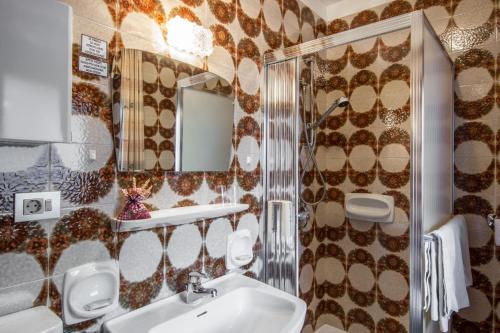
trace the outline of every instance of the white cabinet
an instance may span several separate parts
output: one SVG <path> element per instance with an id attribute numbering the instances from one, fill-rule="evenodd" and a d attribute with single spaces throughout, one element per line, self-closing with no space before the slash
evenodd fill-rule
<path id="1" fill-rule="evenodd" d="M 72 8 L 53 0 L 0 0 L 0 140 L 5 141 L 38 142 L 66 142 L 70 140 L 71 90 Z"/>

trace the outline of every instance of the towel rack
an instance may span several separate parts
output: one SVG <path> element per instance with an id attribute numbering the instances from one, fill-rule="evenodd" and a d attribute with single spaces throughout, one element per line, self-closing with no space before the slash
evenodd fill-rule
<path id="1" fill-rule="evenodd" d="M 424 235 L 423 237 L 424 241 L 429 242 L 429 241 L 433 241 L 435 240 L 435 236 L 431 235 Z"/>
<path id="2" fill-rule="evenodd" d="M 498 216 L 495 214 L 488 214 L 487 217 L 486 221 L 488 225 L 490 228 L 494 228 L 495 224 L 495 218 L 496 220 Z M 433 241 L 437 238 L 434 235 L 430 234 L 426 234 L 422 236 L 425 242 L 427 242 Z"/>
<path id="3" fill-rule="evenodd" d="M 487 219 L 487 223 L 490 228 L 494 228 L 495 224 L 495 220 L 497 217 L 497 215 L 495 214 L 488 214 Z"/>

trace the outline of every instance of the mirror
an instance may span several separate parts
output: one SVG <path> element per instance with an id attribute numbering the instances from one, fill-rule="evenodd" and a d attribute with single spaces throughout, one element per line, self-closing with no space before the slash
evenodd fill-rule
<path id="1" fill-rule="evenodd" d="M 165 56 L 134 49 L 122 49 L 114 60 L 113 67 L 113 121 L 118 171 L 228 171 L 230 165 L 233 131 L 234 107 L 234 92 L 230 83 L 215 74 L 203 70 L 199 68 Z"/>

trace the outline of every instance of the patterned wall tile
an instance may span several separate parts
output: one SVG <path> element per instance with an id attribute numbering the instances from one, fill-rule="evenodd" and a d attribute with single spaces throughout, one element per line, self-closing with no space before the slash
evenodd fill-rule
<path id="1" fill-rule="evenodd" d="M 453 52 L 467 50 L 484 44 L 490 41 L 495 41 L 496 35 L 495 27 L 496 21 L 495 1 L 487 0 L 461 0 L 453 2 L 453 18 L 452 47 Z"/>
<path id="2" fill-rule="evenodd" d="M 236 65 L 236 47 L 234 39 L 229 29 L 223 25 L 214 21 L 210 28 L 214 36 L 214 53 L 208 57 L 208 69 L 212 72 L 218 74 L 232 84 L 234 85 Z"/>
<path id="3" fill-rule="evenodd" d="M 162 37 L 166 27 L 164 25 L 167 21 L 169 11 L 177 5 L 181 5 L 180 1 L 172 1 L 167 8 L 159 0 L 150 0 L 141 2 L 131 1 L 120 1 L 119 6 L 119 12 L 117 20 L 117 28 L 124 33 L 134 35 L 143 39 L 155 41 L 163 44 Z"/>
<path id="4" fill-rule="evenodd" d="M 213 220 L 206 220 L 204 224 L 204 241 L 203 245 L 204 257 L 204 268 L 210 278 L 216 278 L 225 274 L 227 270 L 225 265 L 226 243 L 227 236 L 233 232 L 233 226 L 229 218 L 220 218 Z"/>
<path id="5" fill-rule="evenodd" d="M 52 226 L 48 241 L 50 249 L 49 264 L 49 273 L 51 276 L 49 286 L 49 306 L 58 315 L 62 315 L 62 302 L 63 274 L 69 269 L 86 263 L 102 261 L 112 259 L 116 257 L 114 235 L 111 228 L 109 215 L 112 215 L 112 207 L 107 207 L 103 206 L 98 208 L 84 208 L 65 210 L 61 212 L 61 218 Z M 65 326 L 65 329 L 72 331 L 83 329 L 97 329 L 97 320 L 89 320 L 78 324 Z"/>
<path id="6" fill-rule="evenodd" d="M 324 324 L 333 325 L 339 327 L 343 327 L 344 323 L 345 314 L 344 309 L 334 300 L 329 299 L 325 300 L 320 300 L 317 305 L 314 317 L 315 326 L 320 327 Z"/>
<path id="7" fill-rule="evenodd" d="M 0 213 L 12 213 L 14 209 L 14 199 L 15 193 L 34 192 L 47 191 L 49 188 L 49 159 L 50 149 L 49 145 L 42 145 L 31 147 L 0 145 Z M 11 157 L 16 156 L 16 158 Z"/>
<path id="8" fill-rule="evenodd" d="M 74 15 L 84 17 L 104 26 L 114 27 L 117 18 L 118 8 L 118 0 L 61 0 L 60 2 L 64 3 L 72 7 Z"/>
<path id="9" fill-rule="evenodd" d="M 300 30 L 302 42 L 309 41 L 315 39 L 315 30 L 317 18 L 317 14 L 316 14 L 308 7 L 303 4 L 304 3 L 299 2 L 300 12 Z"/>
<path id="10" fill-rule="evenodd" d="M 157 228 L 159 229 L 118 234 L 116 249 L 120 268 L 120 305 L 126 309 L 136 309 L 144 306 L 150 303 L 160 296 L 161 291 L 163 297 L 172 293 L 163 290 L 165 273 L 164 264 L 165 228 Z"/>
<path id="11" fill-rule="evenodd" d="M 284 29 L 280 1 L 274 0 L 263 0 L 262 6 L 263 10 L 263 16 L 262 29 L 263 35 L 267 45 L 268 49 L 272 50 L 280 48 L 282 46 L 283 38 L 283 33 Z"/>
<path id="12" fill-rule="evenodd" d="M 176 292 L 184 291 L 189 272 L 194 271 L 201 271 L 203 266 L 203 223 L 199 223 L 179 226 L 177 227 L 168 227 L 167 230 L 165 263 L 166 267 L 166 280 L 168 288 Z"/>
<path id="13" fill-rule="evenodd" d="M 116 49 L 115 32 L 114 25 L 104 24 L 96 24 L 92 17 L 76 15 L 73 16 L 73 43 L 72 62 L 73 82 L 91 82 L 99 86 L 108 95 L 110 88 L 109 83 L 109 79 L 112 67 L 111 65 Z M 82 51 L 82 35 L 90 36 L 101 40 L 107 43 L 108 76 L 106 77 L 79 71 L 79 56 L 83 56 L 98 60 L 102 58 L 87 54 Z"/>
<path id="14" fill-rule="evenodd" d="M 44 278 L 48 276 L 49 254 L 49 249 L 46 232 L 44 228 L 44 224 L 38 222 L 16 223 L 11 215 L 6 215 L 0 218 L 0 262 L 2 269 L 2 273 L 0 276 L 0 313 L 5 314 L 17 311 L 24 308 L 44 304 L 47 297 L 47 282 Z"/>
<path id="15" fill-rule="evenodd" d="M 51 186 L 52 190 L 61 191 L 62 207 L 77 206 L 95 203 L 103 204 L 116 202 L 117 192 L 115 186 L 115 165 L 112 145 L 78 144 L 52 144 L 51 165 Z M 95 153 L 96 159 L 92 158 Z"/>
<path id="16" fill-rule="evenodd" d="M 49 264 L 49 273 L 52 275 L 60 275 L 70 268 L 93 261 L 105 260 L 116 257 L 114 241 L 114 234 L 111 230 L 110 218 L 108 216 L 113 208 L 104 206 L 100 209 L 92 208 L 85 208 L 73 209 L 62 212 L 62 216 L 52 228 L 49 238 L 50 253 Z"/>
<path id="17" fill-rule="evenodd" d="M 40 280 L 36 280 L 0 289 L 0 316 L 6 315 L 27 309 L 33 307 L 47 304 L 49 287 L 48 279 L 44 279 Z"/>
<path id="18" fill-rule="evenodd" d="M 301 37 L 300 20 L 301 18 L 299 2 L 296 0 L 284 0 L 282 4 L 283 26 L 283 38 L 284 46 L 287 47 L 301 43 Z"/>

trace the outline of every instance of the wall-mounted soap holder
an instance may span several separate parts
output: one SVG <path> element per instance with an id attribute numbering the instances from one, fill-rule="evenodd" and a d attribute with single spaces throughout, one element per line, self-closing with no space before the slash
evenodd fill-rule
<path id="1" fill-rule="evenodd" d="M 118 307 L 119 289 L 119 269 L 118 264 L 115 260 L 105 261 L 106 262 L 91 263 L 76 267 L 69 270 L 65 273 L 63 287 L 63 316 L 64 322 L 68 325 L 99 317 L 112 311 Z"/>
<path id="2" fill-rule="evenodd" d="M 253 258 L 252 243 L 252 239 L 250 231 L 246 229 L 242 229 L 244 230 L 239 230 L 229 235 L 227 239 L 226 264 L 227 269 L 233 269 L 238 268 L 247 264 L 251 262 Z"/>
<path id="3" fill-rule="evenodd" d="M 345 199 L 345 207 L 346 217 L 357 220 L 384 223 L 392 223 L 394 219 L 394 198 L 390 196 L 378 194 L 366 193 L 347 193 Z"/>

